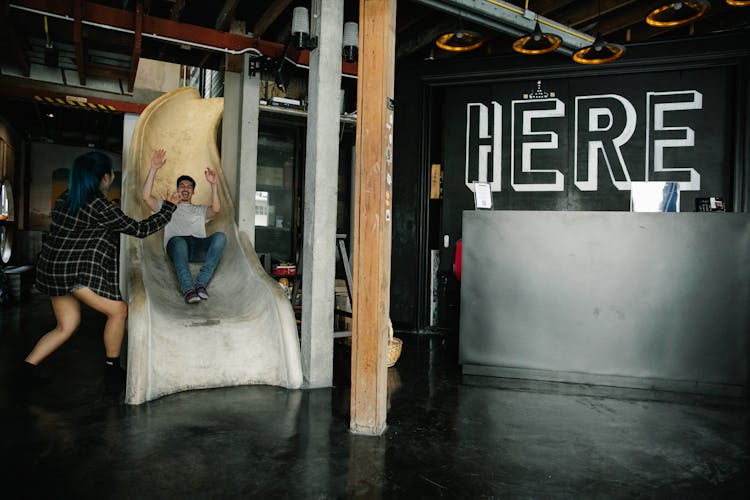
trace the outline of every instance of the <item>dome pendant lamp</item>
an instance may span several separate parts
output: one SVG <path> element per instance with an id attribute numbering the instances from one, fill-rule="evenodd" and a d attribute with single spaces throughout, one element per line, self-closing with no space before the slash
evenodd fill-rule
<path id="1" fill-rule="evenodd" d="M 605 42 L 599 33 L 592 45 L 580 49 L 573 54 L 573 60 L 578 63 L 592 65 L 602 64 L 617 60 L 624 54 L 625 48 L 621 45 Z"/>
<path id="2" fill-rule="evenodd" d="M 594 42 L 590 45 L 579 49 L 575 52 L 572 57 L 575 62 L 580 64 L 593 65 L 603 64 L 617 60 L 624 54 L 625 50 L 624 46 L 617 44 L 609 43 L 605 42 L 600 32 L 597 32 Z M 599 0 L 598 7 L 597 26 L 600 26 L 601 16 L 601 0 Z"/>
<path id="3" fill-rule="evenodd" d="M 674 27 L 686 24 L 694 21 L 703 16 L 710 8 L 710 3 L 705 0 L 688 0 L 690 1 L 672 2 L 657 8 L 650 12 L 646 18 L 647 24 L 657 27 Z"/>
<path id="4" fill-rule="evenodd" d="M 513 49 L 520 53 L 534 55 L 550 53 L 557 49 L 562 43 L 562 38 L 556 35 L 542 33 L 538 19 L 532 34 L 517 39 L 513 44 Z"/>
<path id="5" fill-rule="evenodd" d="M 475 31 L 465 29 L 459 15 L 458 27 L 455 30 L 441 35 L 435 41 L 436 46 L 443 50 L 451 52 L 466 52 L 474 50 L 480 47 L 484 41 L 482 35 Z"/>
<path id="6" fill-rule="evenodd" d="M 743 7 L 750 6 L 750 0 L 726 0 L 726 3 L 731 6 L 739 7 Z"/>

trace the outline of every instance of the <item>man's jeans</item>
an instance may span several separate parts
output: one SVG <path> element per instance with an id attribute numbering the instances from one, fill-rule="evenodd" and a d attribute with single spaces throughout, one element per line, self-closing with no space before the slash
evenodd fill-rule
<path id="1" fill-rule="evenodd" d="M 226 235 L 222 232 L 216 232 L 205 238 L 201 238 L 190 236 L 174 236 L 167 242 L 167 252 L 173 262 L 181 290 L 183 294 L 201 285 L 206 286 L 209 282 L 221 258 L 226 241 Z M 189 262 L 200 262 L 204 262 L 194 282 L 189 266 Z"/>

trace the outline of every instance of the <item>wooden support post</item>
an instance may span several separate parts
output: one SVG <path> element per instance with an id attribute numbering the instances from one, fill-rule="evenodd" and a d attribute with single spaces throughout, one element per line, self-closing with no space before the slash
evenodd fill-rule
<path id="1" fill-rule="evenodd" d="M 387 345 L 388 339 L 391 242 L 393 131 L 393 104 L 396 0 L 360 0 L 358 95 L 357 119 L 353 253 L 354 277 L 352 355 L 352 368 L 350 430 L 356 433 L 375 435 L 382 434 L 386 427 L 387 386 Z"/>

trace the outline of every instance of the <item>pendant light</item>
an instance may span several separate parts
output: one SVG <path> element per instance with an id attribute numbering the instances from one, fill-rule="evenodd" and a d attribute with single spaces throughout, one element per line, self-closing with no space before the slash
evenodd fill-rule
<path id="1" fill-rule="evenodd" d="M 705 0 L 688 0 L 690 1 L 672 2 L 657 8 L 650 12 L 646 18 L 647 24 L 657 27 L 673 27 L 683 25 L 694 21 L 703 16 L 710 8 L 710 3 Z"/>
<path id="2" fill-rule="evenodd" d="M 513 49 L 520 53 L 534 55 L 550 53 L 557 49 L 562 43 L 562 38 L 556 35 L 542 33 L 538 19 L 532 34 L 517 39 L 513 44 Z"/>
<path id="3" fill-rule="evenodd" d="M 574 61 L 580 64 L 594 65 L 607 63 L 617 60 L 624 54 L 625 50 L 624 46 L 617 44 L 605 42 L 600 33 L 597 33 L 594 42 L 590 45 L 577 50 L 572 57 Z M 598 7 L 597 26 L 600 22 L 601 12 L 600 1 Z"/>
<path id="4" fill-rule="evenodd" d="M 450 32 L 442 34 L 436 39 L 435 43 L 440 49 L 451 52 L 466 52 L 474 50 L 480 47 L 484 41 L 482 35 L 475 31 L 466 29 L 463 26 L 460 15 L 457 28 Z"/>
<path id="5" fill-rule="evenodd" d="M 542 33 L 540 25 L 537 17 L 535 27 L 532 33 L 516 40 L 513 44 L 513 49 L 520 53 L 532 55 L 544 54 L 555 51 L 562 43 L 562 38 L 556 35 Z M 525 11 L 528 12 L 528 7 L 529 1 L 526 0 L 525 7 Z"/>
<path id="6" fill-rule="evenodd" d="M 605 42 L 599 33 L 596 37 L 592 45 L 580 49 L 573 54 L 573 60 L 578 63 L 591 65 L 602 64 L 617 60 L 624 54 L 625 49 L 622 45 Z"/>
<path id="7" fill-rule="evenodd" d="M 726 3 L 731 6 L 739 7 L 743 7 L 750 6 L 750 0 L 726 0 Z"/>

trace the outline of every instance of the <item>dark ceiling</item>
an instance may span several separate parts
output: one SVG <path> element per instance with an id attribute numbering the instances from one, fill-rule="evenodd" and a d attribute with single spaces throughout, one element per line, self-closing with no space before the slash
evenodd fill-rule
<path id="1" fill-rule="evenodd" d="M 211 69 L 225 70 L 225 53 L 150 37 L 142 25 L 143 37 L 134 36 L 139 12 L 145 26 L 147 20 L 173 22 L 159 24 L 171 33 L 181 33 L 180 40 L 212 39 L 220 44 L 229 31 L 243 30 L 268 43 L 261 51 L 271 50 L 277 55 L 288 40 L 293 7 L 310 3 L 288 0 L 93 0 L 1 0 L 0 5 L 0 62 L 5 70 L 0 77 L 0 113 L 25 135 L 45 138 L 59 142 L 78 142 L 117 149 L 122 125 L 116 114 L 101 110 L 83 110 L 43 103 L 10 91 L 4 79 L 10 67 L 27 77 L 35 65 L 52 65 L 76 71 L 84 77 L 119 81 L 123 94 L 129 94 L 135 75 L 132 62 L 146 58 Z M 668 2 L 661 0 L 513 0 L 504 3 L 527 8 L 541 16 L 592 36 L 600 32 L 607 41 L 625 45 L 697 37 L 746 28 L 750 23 L 750 7 L 731 7 L 723 0 L 713 0 L 707 14 L 691 24 L 675 28 L 654 28 L 643 22 L 649 11 Z M 396 62 L 425 58 L 431 51 L 436 58 L 515 54 L 511 47 L 515 37 L 461 14 L 464 4 L 494 4 L 493 0 L 445 0 L 398 0 L 397 5 L 396 44 Z M 483 46 L 469 54 L 452 54 L 434 48 L 434 40 L 441 33 L 454 29 L 460 21 L 465 28 L 479 32 L 485 39 Z M 344 21 L 358 21 L 359 0 L 344 0 Z M 107 29 L 88 22 L 77 27 L 76 18 L 86 19 L 92 15 Z M 570 58 L 565 53 L 545 57 Z M 201 38 L 196 27 L 206 28 Z M 111 29 L 118 25 L 129 29 Z"/>

